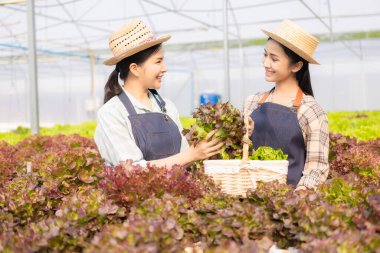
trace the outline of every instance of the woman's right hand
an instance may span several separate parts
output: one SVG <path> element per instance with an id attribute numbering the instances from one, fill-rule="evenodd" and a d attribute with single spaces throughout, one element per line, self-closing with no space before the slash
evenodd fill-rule
<path id="1" fill-rule="evenodd" d="M 250 117 L 248 117 L 248 130 L 247 128 L 248 132 L 248 133 L 249 138 L 252 134 L 254 129 L 254 122 L 252 118 Z"/>
<path id="2" fill-rule="evenodd" d="M 215 155 L 219 153 L 224 144 L 221 140 L 221 139 L 217 138 L 210 141 L 208 140 L 212 138 L 212 137 L 217 131 L 216 129 L 207 134 L 207 135 L 204 139 L 196 144 L 196 146 L 191 146 L 191 149 L 193 149 L 194 155 L 195 160 L 203 160 Z"/>

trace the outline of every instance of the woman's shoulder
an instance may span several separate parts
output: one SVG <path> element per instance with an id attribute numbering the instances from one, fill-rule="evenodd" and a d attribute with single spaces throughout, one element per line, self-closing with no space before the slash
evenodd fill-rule
<path id="1" fill-rule="evenodd" d="M 250 114 L 257 106 L 260 99 L 264 94 L 266 92 L 257 92 L 257 93 L 250 95 L 245 99 L 243 111 L 246 113 Z"/>
<path id="2" fill-rule="evenodd" d="M 323 118 L 327 118 L 327 114 L 322 107 L 313 96 L 304 94 L 301 104 L 300 111 L 301 114 L 304 114 L 308 116 L 309 117 L 315 117 L 315 116 L 319 118 L 321 117 Z"/>
<path id="3" fill-rule="evenodd" d="M 263 92 L 261 91 L 259 92 L 258 92 L 254 94 L 249 95 L 246 99 L 245 101 L 247 102 L 248 101 L 257 101 L 267 92 Z"/>
<path id="4" fill-rule="evenodd" d="M 305 106 L 310 108 L 311 107 L 319 108 L 322 109 L 322 108 L 317 101 L 314 96 L 304 94 L 303 97 L 302 102 L 301 100 L 301 105 L 305 105 Z"/>
<path id="5" fill-rule="evenodd" d="M 113 97 L 99 108 L 97 112 L 98 116 L 107 115 L 114 115 L 115 113 L 119 114 L 118 113 L 124 110 L 123 105 L 118 96 L 115 96 Z"/>

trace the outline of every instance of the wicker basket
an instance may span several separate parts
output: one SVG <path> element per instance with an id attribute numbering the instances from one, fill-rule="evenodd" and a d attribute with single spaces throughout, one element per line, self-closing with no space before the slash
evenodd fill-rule
<path id="1" fill-rule="evenodd" d="M 223 192 L 235 196 L 240 195 L 245 197 L 247 190 L 256 187 L 256 181 L 262 181 L 267 182 L 277 180 L 282 183 L 286 183 L 286 180 L 289 162 L 286 160 L 273 160 L 261 161 L 253 160 L 249 161 L 249 164 L 242 164 L 242 160 L 206 160 L 204 164 L 205 173 L 212 177 L 214 181 L 218 182 L 221 186 Z"/>
<path id="2" fill-rule="evenodd" d="M 223 192 L 232 195 L 237 196 L 239 195 L 245 197 L 248 189 L 256 188 L 256 181 L 262 181 L 267 182 L 277 180 L 282 183 L 286 183 L 289 162 L 286 160 L 267 160 L 263 161 L 253 160 L 248 160 L 248 132 L 247 130 L 243 142 L 243 160 L 208 160 L 204 161 L 204 167 L 205 173 L 212 177 L 215 182 L 220 183 Z M 246 116 L 244 120 L 246 128 L 248 129 L 248 119 Z"/>

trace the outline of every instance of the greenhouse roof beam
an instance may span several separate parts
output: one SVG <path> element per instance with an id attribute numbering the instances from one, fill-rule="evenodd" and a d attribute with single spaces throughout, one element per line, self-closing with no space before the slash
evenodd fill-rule
<path id="1" fill-rule="evenodd" d="M 139 4 L 144 13 L 148 20 L 150 26 L 153 32 L 153 33 L 157 33 L 156 29 L 155 28 L 154 22 L 152 22 L 151 18 L 142 2 L 143 1 L 138 1 Z"/>
<path id="2" fill-rule="evenodd" d="M 87 46 L 89 49 L 90 47 L 90 45 L 85 35 L 82 30 L 78 24 L 79 23 L 75 21 L 73 17 L 70 13 L 66 8 L 65 5 L 60 2 L 60 0 L 56 0 L 60 5 L 60 6 L 64 11 L 69 18 L 72 24 L 73 23 L 77 29 L 79 33 L 82 37 L 84 42 Z"/>
<path id="3" fill-rule="evenodd" d="M 245 6 L 234 7 L 234 10 L 238 10 L 242 9 L 244 10 L 259 7 L 277 4 L 282 4 L 286 2 L 299 1 L 297 0 L 277 0 L 275 1 L 267 2 L 256 4 L 245 5 Z M 215 8 L 211 9 L 191 9 L 193 10 L 186 9 L 181 9 L 181 12 L 221 12 L 224 10 L 220 8 L 219 9 Z"/>
<path id="4" fill-rule="evenodd" d="M 89 19 L 81 20 L 81 23 L 101 23 L 117 21 L 123 21 L 127 18 L 123 17 L 120 17 L 122 18 L 117 18 L 99 19 Z M 163 10 L 162 11 L 152 12 L 148 14 L 151 17 L 157 15 L 161 15 L 167 13 L 167 11 Z M 139 14 L 137 15 L 129 16 L 128 19 L 136 19 L 141 18 L 141 15 Z"/>
<path id="5" fill-rule="evenodd" d="M 207 27 L 215 29 L 219 31 L 223 32 L 223 29 L 222 29 L 217 26 L 215 26 L 203 21 L 190 16 L 180 12 L 178 10 L 174 10 L 162 5 L 161 5 L 149 0 L 141 0 L 155 6 L 163 9 L 169 12 L 171 12 L 176 14 L 185 18 L 201 24 Z M 229 33 L 229 35 L 231 35 L 235 37 L 235 38 L 238 37 L 237 35 L 233 33 Z"/>
<path id="6" fill-rule="evenodd" d="M 88 25 L 86 24 L 80 23 L 79 25 L 84 27 L 108 33 L 111 33 L 112 31 L 108 29 L 101 28 L 97 26 Z M 53 20 L 60 21 L 65 23 L 69 22 L 67 20 L 58 18 L 57 17 L 44 14 L 40 13 L 35 13 L 36 17 L 37 16 L 48 18 Z M 23 9 L 18 8 L 14 7 L 6 6 L 5 8 L 11 9 L 16 11 L 25 12 L 25 10 Z"/>
<path id="7" fill-rule="evenodd" d="M 80 20 L 86 15 L 93 9 L 102 1 L 104 0 L 97 0 L 94 4 L 90 6 L 87 10 L 83 12 L 81 16 L 77 19 L 76 18 L 76 22 L 78 22 Z"/>
<path id="8" fill-rule="evenodd" d="M 332 32 L 332 28 L 325 22 L 323 20 L 317 13 L 313 11 L 313 10 L 309 5 L 304 2 L 304 0 L 299 0 L 304 6 L 306 8 L 313 14 L 315 18 L 316 18 L 327 28 L 329 32 Z"/>
<path id="9" fill-rule="evenodd" d="M 366 18 L 376 16 L 380 16 L 380 13 L 376 12 L 375 13 L 357 14 L 351 14 L 341 15 L 331 16 L 334 18 L 341 18 L 339 19 L 348 18 Z M 280 18 L 278 19 L 269 19 L 260 21 L 246 22 L 240 22 L 239 25 L 240 27 L 245 26 L 260 24 L 277 23 L 281 22 L 284 19 Z M 312 17 L 308 16 L 309 17 L 295 17 L 290 19 L 294 21 L 299 21 L 314 20 L 315 18 L 316 17 Z M 329 16 L 318 16 L 322 19 L 329 18 Z"/>
<path id="10" fill-rule="evenodd" d="M 19 39 L 8 26 L 4 26 L 7 31 L 8 33 L 9 31 L 10 36 L 14 36 L 15 39 L 18 44 L 21 45 L 21 41 Z M 17 66 L 18 69 L 22 72 L 24 71 L 19 67 L 21 66 Z M 25 53 L 21 56 L 26 57 L 27 54 Z M 1 6 L 4 8 L 4 7 L 6 8 L 10 8 L 6 6 Z"/>
<path id="11" fill-rule="evenodd" d="M 305 0 L 298 0 L 318 19 L 318 20 L 325 26 L 332 35 L 333 32 L 332 27 L 330 26 L 325 22 L 324 22 L 322 18 L 307 5 L 304 1 Z M 362 58 L 361 54 L 356 52 L 353 48 L 344 41 L 341 40 L 340 42 L 355 55 L 362 59 Z"/>
<path id="12" fill-rule="evenodd" d="M 170 2 L 172 5 L 173 9 L 175 9 L 176 11 L 177 7 L 176 4 L 172 1 L 174 0 L 170 0 Z"/>

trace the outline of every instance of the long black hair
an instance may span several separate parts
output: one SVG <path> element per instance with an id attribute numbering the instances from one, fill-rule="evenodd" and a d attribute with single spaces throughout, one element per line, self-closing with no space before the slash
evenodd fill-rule
<path id="1" fill-rule="evenodd" d="M 298 63 L 296 62 L 302 61 L 303 65 L 301 69 L 297 72 L 296 73 L 296 79 L 298 82 L 298 84 L 302 91 L 307 95 L 309 95 L 314 96 L 310 78 L 309 65 L 309 63 L 304 59 L 294 52 L 282 44 L 278 42 L 281 46 L 283 49 L 285 53 L 289 58 L 292 65 Z M 272 40 L 276 41 L 273 38 L 269 37 L 268 40 Z"/>
<path id="2" fill-rule="evenodd" d="M 115 70 L 111 73 L 106 84 L 104 88 L 104 104 L 108 101 L 113 97 L 120 94 L 122 92 L 122 88 L 118 81 L 118 77 L 124 81 L 128 76 L 129 72 L 129 68 L 132 63 L 139 65 L 145 62 L 150 56 L 156 52 L 161 48 L 161 44 L 156 45 L 146 49 L 126 58 L 116 64 Z"/>

